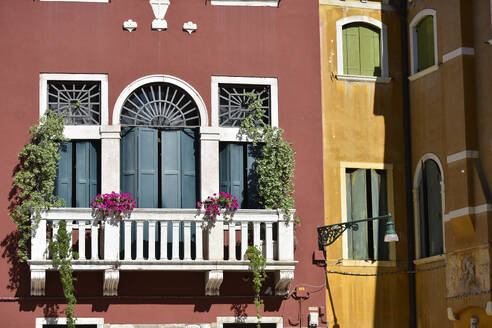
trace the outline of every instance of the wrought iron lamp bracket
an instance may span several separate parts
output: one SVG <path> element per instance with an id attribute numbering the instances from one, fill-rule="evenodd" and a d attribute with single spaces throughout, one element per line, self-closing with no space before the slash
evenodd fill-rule
<path id="1" fill-rule="evenodd" d="M 335 224 L 323 226 L 317 228 L 318 232 L 318 241 L 319 249 L 322 250 L 324 246 L 328 246 L 332 244 L 348 229 L 352 229 L 353 231 L 357 231 L 359 227 L 358 224 L 364 222 L 389 219 L 393 216 L 390 214 L 387 215 L 371 218 L 362 219 L 353 221 L 343 222 Z"/>

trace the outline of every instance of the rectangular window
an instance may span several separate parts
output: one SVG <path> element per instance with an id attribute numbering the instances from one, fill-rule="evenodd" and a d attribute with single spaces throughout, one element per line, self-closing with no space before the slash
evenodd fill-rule
<path id="1" fill-rule="evenodd" d="M 387 179 L 385 170 L 347 168 L 345 171 L 346 197 L 347 221 L 353 221 L 367 218 L 376 217 L 388 214 Z M 389 260 L 389 249 L 388 244 L 384 242 L 384 238 L 386 223 L 385 221 L 371 221 L 369 222 L 358 223 L 358 230 L 353 230 L 349 229 L 347 234 L 348 240 L 348 258 L 356 260 Z"/>
<path id="2" fill-rule="evenodd" d="M 270 85 L 249 85 L 227 84 L 219 84 L 219 96 L 220 100 L 219 105 L 219 127 L 240 127 L 242 121 L 253 111 L 248 107 L 253 101 L 250 95 L 256 95 L 257 99 L 261 101 L 262 107 L 265 111 L 263 118 L 263 124 L 270 124 L 271 120 L 270 116 L 271 106 Z"/>
<path id="3" fill-rule="evenodd" d="M 233 195 L 237 198 L 240 208 L 258 208 L 258 176 L 256 172 L 256 160 L 259 156 L 259 147 L 254 147 L 249 143 L 238 143 L 220 142 L 219 167 L 219 171 L 220 191 L 226 192 Z"/>
<path id="4" fill-rule="evenodd" d="M 62 144 L 59 149 L 60 159 L 55 182 L 55 195 L 64 200 L 66 207 L 90 207 L 91 200 L 99 193 L 100 187 L 100 141 L 77 140 L 73 140 Z"/>
<path id="5" fill-rule="evenodd" d="M 101 81 L 53 81 L 49 80 L 47 84 L 48 93 L 47 108 L 64 116 L 64 124 L 69 125 L 99 125 L 101 122 Z"/>

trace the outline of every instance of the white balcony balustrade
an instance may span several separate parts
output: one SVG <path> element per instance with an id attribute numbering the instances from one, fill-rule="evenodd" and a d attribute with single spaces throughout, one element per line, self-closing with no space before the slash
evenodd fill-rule
<path id="1" fill-rule="evenodd" d="M 205 294 L 210 295 L 218 295 L 224 271 L 248 271 L 250 262 L 244 258 L 248 246 L 254 245 L 261 249 L 267 261 L 266 270 L 275 272 L 277 282 L 276 293 L 282 295 L 286 293 L 292 280 L 295 265 L 293 245 L 294 241 L 292 216 L 288 221 L 281 212 L 276 210 L 238 210 L 231 220 L 225 220 L 222 214 L 214 225 L 209 225 L 195 209 L 134 209 L 130 218 L 122 220 L 101 220 L 93 218 L 91 209 L 79 208 L 55 208 L 43 214 L 31 241 L 31 258 L 29 262 L 31 271 L 31 295 L 44 295 L 46 270 L 53 270 L 50 253 L 46 250 L 51 236 L 56 236 L 59 221 L 66 221 L 68 232 L 72 232 L 72 249 L 79 254 L 72 259 L 73 270 L 93 270 L 104 271 L 104 295 L 117 295 L 119 270 L 204 271 L 206 283 Z"/>

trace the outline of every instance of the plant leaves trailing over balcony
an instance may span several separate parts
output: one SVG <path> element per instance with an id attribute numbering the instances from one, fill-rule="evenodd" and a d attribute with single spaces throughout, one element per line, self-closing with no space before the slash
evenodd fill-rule
<path id="1" fill-rule="evenodd" d="M 255 246 L 249 246 L 246 251 L 245 257 L 250 261 L 250 268 L 253 274 L 253 279 L 252 281 L 253 285 L 253 289 L 255 293 L 254 299 L 254 303 L 256 308 L 258 321 L 257 324 L 257 328 L 261 328 L 261 307 L 264 303 L 260 296 L 262 284 L 266 278 L 265 265 L 266 267 L 266 260 L 262 253 L 260 249 Z"/>
<path id="2" fill-rule="evenodd" d="M 40 119 L 39 124 L 30 127 L 29 132 L 32 136 L 30 142 L 24 146 L 18 156 L 20 162 L 13 181 L 13 186 L 16 193 L 12 202 L 14 206 L 10 209 L 10 216 L 16 225 L 20 235 L 18 246 L 18 255 L 21 262 L 29 259 L 29 242 L 40 221 L 40 213 L 48 210 L 52 207 L 61 207 L 65 205 L 63 200 L 57 198 L 54 194 L 55 181 L 57 173 L 57 167 L 60 159 L 59 150 L 61 143 L 67 140 L 63 135 L 63 116 L 49 110 Z M 60 273 L 60 277 L 67 303 L 66 315 L 68 328 L 75 328 L 75 320 L 73 314 L 73 310 L 75 303 L 71 258 L 71 235 L 66 232 L 66 222 L 60 221 L 57 237 L 50 242 L 49 247 L 53 255 L 53 265 Z"/>
<path id="3" fill-rule="evenodd" d="M 258 201 L 266 208 L 283 210 L 287 220 L 289 220 L 291 211 L 294 207 L 294 197 L 293 199 L 294 185 L 292 179 L 294 174 L 295 164 L 295 151 L 290 143 L 282 139 L 283 129 L 266 124 L 261 123 L 266 111 L 262 107 L 262 102 L 256 93 L 252 92 L 248 94 L 250 101 L 249 108 L 255 109 L 241 123 L 241 127 L 239 133 L 240 137 L 245 136 L 251 140 L 254 146 L 261 145 L 261 156 L 257 160 L 257 164 L 256 171 L 259 176 L 259 197 Z M 299 223 L 299 217 L 294 219 Z"/>

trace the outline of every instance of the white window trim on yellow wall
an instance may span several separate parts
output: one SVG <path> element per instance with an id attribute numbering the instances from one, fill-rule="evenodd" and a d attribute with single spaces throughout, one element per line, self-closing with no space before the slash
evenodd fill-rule
<path id="1" fill-rule="evenodd" d="M 43 328 L 43 325 L 66 325 L 67 323 L 67 318 L 51 317 L 49 318 L 36 318 L 35 327 L 36 328 Z M 78 318 L 77 316 L 76 321 L 76 325 L 95 325 L 99 328 L 103 328 L 104 326 L 104 318 Z"/>
<path id="2" fill-rule="evenodd" d="M 101 83 L 101 100 L 100 125 L 65 125 L 63 133 L 66 138 L 73 139 L 100 139 L 100 127 L 108 124 L 108 74 L 78 74 L 45 73 L 40 74 L 39 97 L 39 111 L 40 117 L 43 116 L 47 109 L 48 99 L 48 81 L 97 81 Z"/>
<path id="3" fill-rule="evenodd" d="M 392 214 L 395 223 L 397 226 L 399 222 L 397 217 L 395 217 L 393 177 L 393 165 L 388 163 L 349 162 L 340 162 L 340 183 L 341 191 L 340 189 L 341 201 L 341 222 L 347 222 L 347 210 L 346 187 L 346 169 L 368 169 L 385 170 L 387 179 L 387 196 L 388 212 Z M 373 260 L 353 260 L 349 259 L 349 248 L 348 239 L 345 233 L 342 236 L 343 263 L 342 261 L 342 266 L 396 266 L 396 246 L 394 242 L 390 243 L 389 248 L 389 261 Z"/>
<path id="4" fill-rule="evenodd" d="M 420 250 L 420 218 L 419 205 L 420 207 L 419 198 L 419 193 L 418 191 L 420 182 L 422 178 L 422 163 L 429 159 L 434 160 L 437 164 L 439 168 L 441 175 L 441 192 L 442 220 L 443 251 L 444 255 L 446 252 L 444 222 L 445 224 L 445 179 L 443 166 L 441 161 L 437 155 L 433 153 L 426 153 L 418 160 L 414 175 L 413 188 L 414 218 L 415 240 L 415 249 L 416 259 L 421 259 Z"/>
<path id="5" fill-rule="evenodd" d="M 342 80 L 368 82 L 377 82 L 388 83 L 391 79 L 389 78 L 388 59 L 387 32 L 387 28 L 385 24 L 374 18 L 367 16 L 350 16 L 339 19 L 336 23 L 337 53 L 337 79 Z M 380 30 L 380 51 L 381 73 L 381 77 L 375 77 L 352 75 L 344 75 L 343 54 L 343 26 L 355 22 L 365 23 L 374 26 Z"/>
<path id="6" fill-rule="evenodd" d="M 411 71 L 410 69 L 411 76 L 408 78 L 412 81 L 437 70 L 439 66 L 438 53 L 437 23 L 437 19 L 436 10 L 432 9 L 423 9 L 411 20 L 409 28 L 409 32 Z M 418 69 L 418 52 L 417 41 L 416 28 L 419 22 L 426 16 L 433 16 L 434 38 L 434 52 L 435 64 L 419 72 Z"/>

